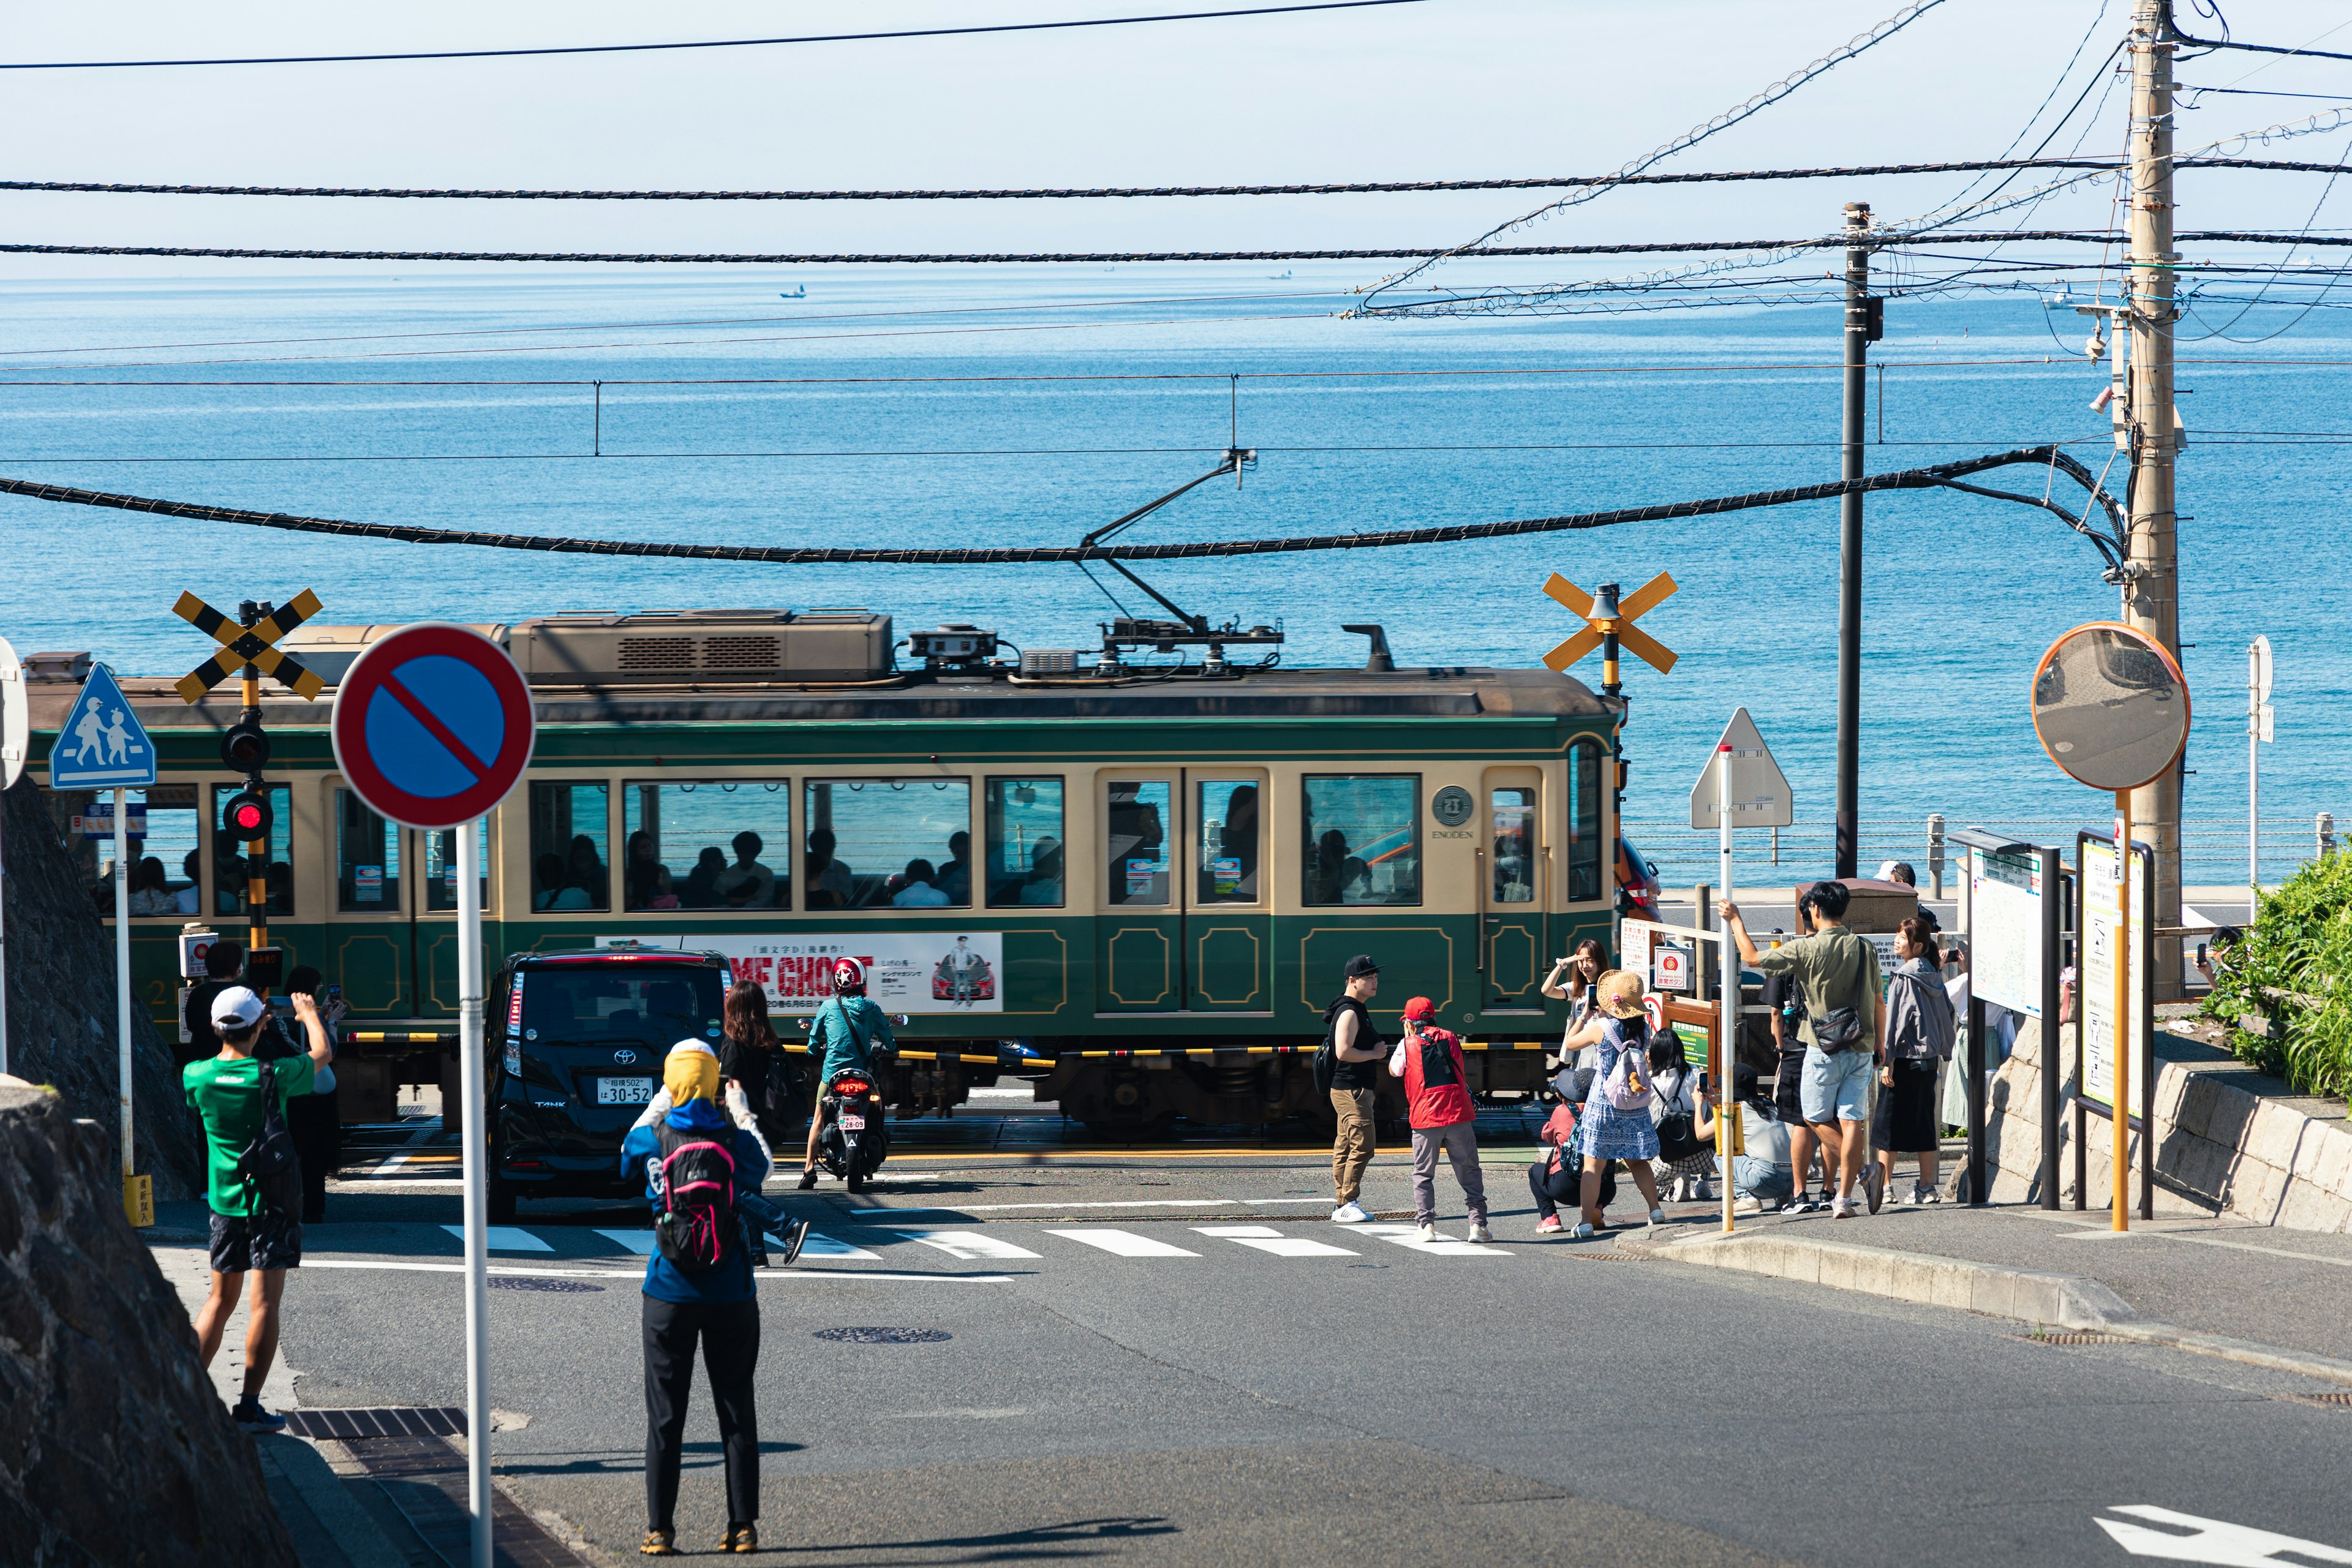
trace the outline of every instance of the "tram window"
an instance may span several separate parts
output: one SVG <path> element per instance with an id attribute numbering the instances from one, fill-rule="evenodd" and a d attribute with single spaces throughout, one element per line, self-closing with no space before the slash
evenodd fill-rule
<path id="1" fill-rule="evenodd" d="M 565 912 L 610 909 L 608 786 L 604 784 L 533 783 L 530 786 L 530 846 L 532 872 L 532 908 L 539 911 Z"/>
<path id="2" fill-rule="evenodd" d="M 971 805 L 968 778 L 916 777 L 808 781 L 804 787 L 805 908 L 967 908 L 971 901 Z"/>
<path id="3" fill-rule="evenodd" d="M 1533 902 L 1535 897 L 1537 792 L 1532 788 L 1498 788 L 1490 792 L 1493 826 L 1494 883 L 1493 897 L 1496 903 Z"/>
<path id="4" fill-rule="evenodd" d="M 1107 784 L 1106 822 L 1107 903 L 1113 906 L 1140 907 L 1165 906 L 1171 901 L 1171 850 L 1166 829 L 1171 816 L 1171 786 L 1167 781 L 1117 781 Z"/>
<path id="5" fill-rule="evenodd" d="M 1197 782 L 1195 819 L 1199 826 L 1199 855 L 1194 897 L 1198 903 L 1257 903 L 1260 833 L 1259 785 L 1254 782 L 1207 780 Z"/>
<path id="6" fill-rule="evenodd" d="M 1065 903 L 1064 781 L 1060 778 L 991 778 L 985 782 L 986 903 L 990 907 L 1062 907 Z"/>
<path id="7" fill-rule="evenodd" d="M 126 791 L 129 821 L 128 906 L 131 917 L 184 917 L 202 913 L 198 881 L 201 856 L 195 785 L 160 785 Z M 76 808 L 85 826 L 68 847 L 76 850 L 87 843 L 93 853 L 81 863 L 92 879 L 92 899 L 102 917 L 111 919 L 115 910 L 110 792 L 101 791 L 85 796 L 88 803 Z M 90 826 L 100 826 L 102 836 L 93 841 L 84 837 Z"/>
<path id="8" fill-rule="evenodd" d="M 789 780 L 774 778 L 628 784 L 624 788 L 625 857 L 622 876 L 625 909 L 635 910 L 787 909 L 791 908 L 790 858 L 792 843 Z"/>
<path id="9" fill-rule="evenodd" d="M 457 908 L 457 830 L 428 832 L 424 836 L 426 908 L 430 912 L 454 912 Z M 477 862 L 480 868 L 478 908 L 488 909 L 489 897 L 488 868 L 490 864 L 488 819 L 475 822 Z"/>
<path id="10" fill-rule="evenodd" d="M 213 785 L 209 820 L 214 826 L 215 914 L 249 918 L 248 882 L 257 868 L 247 852 L 247 844 L 218 829 L 219 816 L 232 797 L 245 789 L 243 784 Z M 294 875 L 290 861 L 291 807 L 289 785 L 265 785 L 273 820 L 261 865 L 257 868 L 267 885 L 267 914 L 272 917 L 295 913 Z"/>
<path id="11" fill-rule="evenodd" d="M 1421 902 L 1419 826 L 1420 775 L 1307 776 L 1305 780 L 1305 855 L 1303 902 L 1308 905 L 1417 905 Z"/>
<path id="12" fill-rule="evenodd" d="M 1582 739 L 1570 746 L 1569 752 L 1567 899 L 1570 903 L 1600 900 L 1602 895 L 1601 790 L 1602 750 L 1598 742 Z"/>
<path id="13" fill-rule="evenodd" d="M 401 831 L 371 810 L 349 789 L 335 790 L 338 868 L 336 910 L 342 913 L 401 913 Z"/>

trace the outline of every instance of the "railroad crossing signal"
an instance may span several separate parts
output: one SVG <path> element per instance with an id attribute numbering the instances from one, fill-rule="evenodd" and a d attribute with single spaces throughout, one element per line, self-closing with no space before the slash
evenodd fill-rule
<path id="1" fill-rule="evenodd" d="M 317 613 L 321 606 L 313 591 L 306 589 L 289 603 L 246 627 L 225 616 L 191 594 L 184 592 L 174 606 L 175 613 L 222 644 L 220 650 L 177 682 L 175 689 L 185 703 L 194 704 L 236 668 L 251 665 L 307 700 L 316 700 L 325 687 L 320 678 L 292 658 L 270 645 Z"/>
<path id="2" fill-rule="evenodd" d="M 1544 585 L 1545 594 L 1587 622 L 1587 626 L 1547 653 L 1542 662 L 1556 673 L 1562 672 L 1597 647 L 1604 648 L 1604 690 L 1614 696 L 1618 684 L 1616 651 L 1620 645 L 1663 673 L 1670 672 L 1678 657 L 1631 623 L 1679 589 L 1669 574 L 1662 573 L 1621 601 L 1616 584 L 1601 584 L 1597 596 L 1588 594 L 1559 574 L 1552 574 Z"/>

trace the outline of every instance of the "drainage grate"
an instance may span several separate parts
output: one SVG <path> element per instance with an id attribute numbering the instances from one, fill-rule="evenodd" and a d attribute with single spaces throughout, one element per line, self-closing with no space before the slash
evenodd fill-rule
<path id="1" fill-rule="evenodd" d="M 2029 1335 L 2011 1336 L 2032 1343 L 2065 1346 L 2083 1345 L 2127 1344 L 2137 1342 L 2125 1337 L 2093 1331 L 2066 1331 L 2063 1332 L 2036 1332 Z"/>
<path id="2" fill-rule="evenodd" d="M 446 1407 L 302 1408 L 285 1413 L 289 1430 L 305 1438 L 345 1440 L 462 1435 L 467 1429 L 466 1413 L 462 1408 Z"/>
<path id="3" fill-rule="evenodd" d="M 1571 1249 L 1568 1255 L 1584 1261 L 1631 1263 L 1651 1261 L 1648 1258 L 1641 1255 L 1611 1250 Z"/>
<path id="4" fill-rule="evenodd" d="M 583 1281 L 550 1278 L 511 1277 L 494 1277 L 488 1281 L 491 1289 L 564 1293 L 602 1292 L 605 1287 Z"/>
<path id="5" fill-rule="evenodd" d="M 2313 1394 L 2304 1394 L 2295 1396 L 2300 1402 L 2330 1408 L 2352 1407 L 2352 1390 Z"/>
<path id="6" fill-rule="evenodd" d="M 897 1344 L 938 1342 L 949 1341 L 952 1336 L 944 1330 L 898 1327 L 842 1327 L 814 1331 L 814 1338 L 839 1342 L 867 1344 Z"/>

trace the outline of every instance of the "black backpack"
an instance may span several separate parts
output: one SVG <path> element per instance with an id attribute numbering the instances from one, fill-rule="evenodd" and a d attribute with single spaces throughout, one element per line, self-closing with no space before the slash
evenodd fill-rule
<path id="1" fill-rule="evenodd" d="M 1680 1108 L 1691 1094 L 1695 1076 L 1685 1067 L 1678 1081 L 1675 1101 L 1657 1123 L 1656 1131 L 1660 1147 L 1660 1158 L 1668 1162 L 1682 1161 L 1706 1151 L 1707 1145 L 1696 1135 L 1695 1111 Z"/>
<path id="2" fill-rule="evenodd" d="M 1362 1015 L 1360 1024 L 1369 1028 L 1369 1015 L 1350 997 L 1344 995 L 1326 1008 L 1326 1033 L 1315 1057 L 1312 1070 L 1316 1091 L 1319 1099 L 1327 1100 L 1332 1089 L 1339 1061 L 1336 1053 L 1336 1020 L 1343 1009 L 1355 1005 Z"/>
<path id="3" fill-rule="evenodd" d="M 284 1119 L 281 1099 L 277 1089 L 273 1065 L 268 1061 L 258 1062 L 258 1085 L 264 1100 L 262 1126 L 239 1156 L 236 1172 L 256 1193 L 266 1208 L 278 1214 L 299 1214 L 302 1198 L 301 1175 L 297 1150 Z"/>

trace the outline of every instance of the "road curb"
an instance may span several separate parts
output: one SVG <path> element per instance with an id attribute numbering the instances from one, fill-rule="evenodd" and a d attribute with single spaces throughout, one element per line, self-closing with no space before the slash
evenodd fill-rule
<path id="1" fill-rule="evenodd" d="M 2144 1317 L 2106 1285 L 2094 1279 L 1832 1241 L 1799 1238 L 1766 1232 L 1723 1236 L 1717 1233 L 1675 1234 L 1621 1233 L 1618 1249 L 1648 1258 L 1727 1268 L 1927 1305 L 1950 1307 L 2043 1326 L 2087 1331 L 2352 1385 L 2352 1362 L 2190 1331 Z"/>

